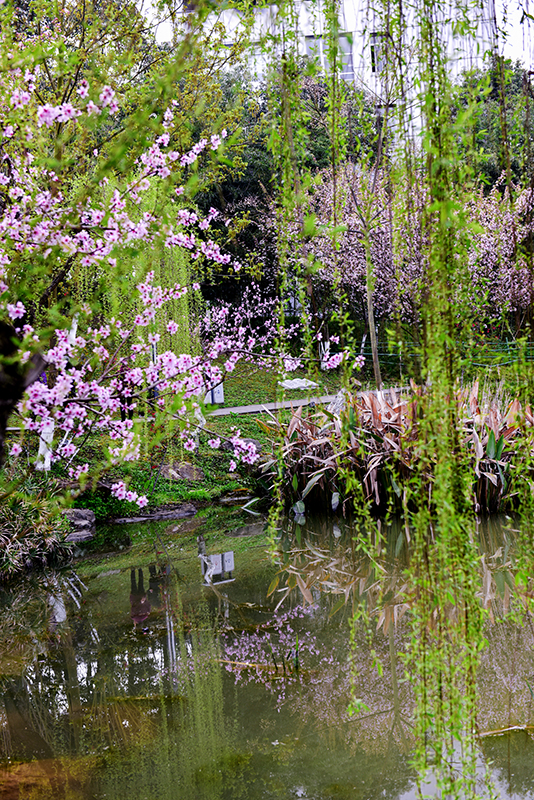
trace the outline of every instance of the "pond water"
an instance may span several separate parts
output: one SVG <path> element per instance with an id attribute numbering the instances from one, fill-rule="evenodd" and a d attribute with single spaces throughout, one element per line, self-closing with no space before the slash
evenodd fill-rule
<path id="1" fill-rule="evenodd" d="M 349 798 L 415 798 L 419 796 L 411 756 L 413 748 L 413 689 L 404 664 L 409 622 L 399 602 L 405 555 L 398 528 L 389 530 L 388 594 L 372 631 L 365 623 L 352 623 L 356 591 L 372 605 L 376 580 L 354 548 L 350 529 L 310 520 L 303 539 L 283 543 L 290 572 L 282 575 L 274 593 L 267 596 L 279 569 L 268 558 L 260 525 L 250 526 L 237 510 L 225 509 L 209 518 L 151 525 L 135 532 L 133 547 L 78 562 L 73 569 L 35 578 L 0 593 L 0 798 L 146 799 L 303 798 L 318 800 Z M 481 547 L 485 553 L 480 598 L 489 610 L 479 676 L 478 722 L 480 795 L 488 769 L 497 794 L 504 798 L 534 798 L 534 636 L 531 623 L 505 616 L 512 590 L 509 551 L 513 535 L 495 523 L 481 531 Z M 233 581 L 206 587 L 202 583 L 196 536 L 204 534 L 208 553 L 234 552 Z M 306 590 L 306 573 L 316 575 L 314 589 Z M 431 777 L 422 791 L 434 794 Z M 285 598 L 287 580 L 295 589 Z"/>

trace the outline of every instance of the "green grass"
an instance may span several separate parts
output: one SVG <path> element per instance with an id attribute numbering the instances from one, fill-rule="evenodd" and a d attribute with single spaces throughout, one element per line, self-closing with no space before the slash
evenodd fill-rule
<path id="1" fill-rule="evenodd" d="M 281 387 L 278 386 L 279 374 L 270 370 L 257 368 L 247 362 L 239 362 L 234 372 L 228 376 L 224 383 L 225 397 L 225 406 L 251 405 L 266 402 L 273 402 L 279 399 Z M 340 388 L 341 378 L 337 371 L 320 374 L 318 378 L 313 377 L 309 378 L 320 384 L 317 389 L 309 390 L 285 390 L 286 399 L 323 395 L 337 392 Z M 303 370 L 298 370 L 286 377 L 291 378 L 304 378 L 311 377 Z"/>

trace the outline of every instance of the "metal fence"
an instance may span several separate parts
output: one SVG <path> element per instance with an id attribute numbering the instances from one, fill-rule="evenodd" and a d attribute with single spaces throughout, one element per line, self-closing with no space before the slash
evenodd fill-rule
<path id="1" fill-rule="evenodd" d="M 465 360 L 464 367 L 486 368 L 512 366 L 525 362 L 534 361 L 534 343 L 505 341 L 503 342 L 490 342 L 469 348 L 460 348 L 459 352 L 460 358 Z M 402 350 L 388 349 L 385 343 L 379 343 L 379 350 L 378 354 L 380 367 L 387 374 L 410 374 L 421 365 L 421 349 L 411 345 L 403 344 Z M 370 344 L 366 343 L 361 352 L 365 357 L 365 373 L 372 372 L 372 354 Z"/>

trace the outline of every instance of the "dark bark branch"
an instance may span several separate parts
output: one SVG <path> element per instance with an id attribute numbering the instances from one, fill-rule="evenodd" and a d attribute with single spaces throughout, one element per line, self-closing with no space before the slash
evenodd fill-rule
<path id="1" fill-rule="evenodd" d="M 5 441 L 7 424 L 10 417 L 27 388 L 38 379 L 45 366 L 45 361 L 40 354 L 34 355 L 28 364 L 24 365 L 15 360 L 19 349 L 18 340 L 14 328 L 6 322 L 0 322 L 0 470 L 5 460 Z"/>
<path id="2" fill-rule="evenodd" d="M 46 302 L 57 287 L 66 276 L 72 267 L 75 260 L 75 256 L 70 256 L 61 269 L 57 272 L 52 281 L 42 294 L 37 303 L 37 307 L 39 308 L 43 307 Z"/>

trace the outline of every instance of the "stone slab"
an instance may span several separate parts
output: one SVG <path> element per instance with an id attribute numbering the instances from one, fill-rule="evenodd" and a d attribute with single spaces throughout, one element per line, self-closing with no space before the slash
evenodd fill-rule
<path id="1" fill-rule="evenodd" d="M 164 464 L 161 469 L 160 473 L 160 477 L 169 480 L 184 480 L 194 482 L 204 481 L 204 471 L 199 467 L 193 464 L 186 462 L 176 462 L 169 464 Z"/>
<path id="2" fill-rule="evenodd" d="M 68 520 L 70 525 L 71 531 L 65 539 L 69 542 L 78 544 L 92 540 L 96 534 L 96 521 L 94 511 L 87 509 L 70 508 L 63 511 L 64 515 Z"/>
<path id="3" fill-rule="evenodd" d="M 197 509 L 191 504 L 184 504 L 174 509 L 159 511 L 154 511 L 153 513 L 142 516 L 121 518 L 114 519 L 114 522 L 118 524 L 139 523 L 154 521 L 160 521 L 182 519 L 193 516 L 197 513 Z"/>

